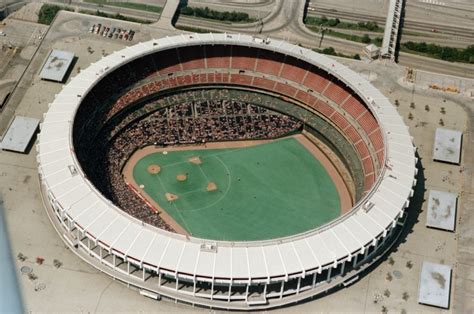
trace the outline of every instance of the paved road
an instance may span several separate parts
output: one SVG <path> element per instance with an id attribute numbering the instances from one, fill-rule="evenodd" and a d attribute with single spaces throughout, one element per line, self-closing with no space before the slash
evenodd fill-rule
<path id="1" fill-rule="evenodd" d="M 349 55 L 361 54 L 364 46 L 363 44 L 326 36 L 321 40 L 320 34 L 315 33 L 306 28 L 303 22 L 303 13 L 305 0 L 297 0 L 291 1 L 279 0 L 275 0 L 273 12 L 262 19 L 263 23 L 259 22 L 244 24 L 226 24 L 203 19 L 199 19 L 187 17 L 179 17 L 177 21 L 177 25 L 212 30 L 222 32 L 238 32 L 252 34 L 262 34 L 276 38 L 282 39 L 311 48 L 323 48 L 332 47 L 338 51 Z M 430 58 L 426 58 L 411 54 L 401 53 L 399 57 L 399 61 L 401 65 L 438 73 L 474 78 L 474 65 L 453 63 L 438 60 Z M 159 20 L 159 14 L 136 10 L 107 6 L 105 7 L 100 7 L 100 10 L 109 13 L 119 13 L 139 18 L 144 18 L 152 20 Z M 94 4 L 73 1 L 72 5 L 82 9 L 88 9 L 97 10 L 98 6 Z M 64 3 L 64 0 L 48 0 L 51 2 L 60 2 Z M 158 25 L 163 28 L 163 23 L 156 23 Z"/>
<path id="2" fill-rule="evenodd" d="M 361 54 L 364 44 L 344 40 L 327 36 L 322 40 L 320 34 L 314 33 L 307 29 L 303 22 L 303 12 L 305 1 L 286 1 L 276 0 L 275 10 L 264 21 L 263 27 L 257 23 L 245 24 L 224 24 L 202 19 L 197 19 L 186 17 L 180 17 L 177 22 L 177 25 L 222 31 L 256 34 L 260 33 L 276 38 L 284 39 L 294 43 L 298 43 L 311 48 L 319 48 L 332 47 L 338 51 L 348 54 Z M 400 64 L 411 67 L 438 73 L 474 78 L 474 65 L 447 62 L 443 61 L 411 54 L 401 53 L 399 59 Z"/>

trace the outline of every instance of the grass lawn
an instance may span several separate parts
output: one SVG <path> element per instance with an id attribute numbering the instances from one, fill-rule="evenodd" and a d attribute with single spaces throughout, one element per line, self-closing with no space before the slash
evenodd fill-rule
<path id="1" fill-rule="evenodd" d="M 326 223 L 340 215 L 340 202 L 338 193 L 334 184 L 326 170 L 312 154 L 293 137 L 244 148 L 172 151 L 165 154 L 161 152 L 148 155 L 139 160 L 133 170 L 134 179 L 139 185 L 143 184 L 145 192 L 151 197 L 193 236 L 207 239 L 237 241 L 261 240 L 287 236 L 306 231 Z M 147 167 L 152 164 L 157 164 L 162 168 L 159 174 L 148 174 Z M 177 200 L 168 202 L 164 193 L 171 193 L 178 196 Z M 207 191 L 208 182 L 214 182 L 218 188 L 214 191 Z M 188 159 L 198 156 L 202 164 L 193 164 Z M 187 179 L 181 182 L 176 179 L 178 174 L 185 174 Z"/>

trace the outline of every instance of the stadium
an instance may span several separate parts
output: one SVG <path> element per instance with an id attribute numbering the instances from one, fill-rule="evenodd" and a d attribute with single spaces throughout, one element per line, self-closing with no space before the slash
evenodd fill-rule
<path id="1" fill-rule="evenodd" d="M 75 76 L 55 98 L 43 120 L 37 146 L 38 172 L 47 212 L 60 237 L 84 261 L 152 298 L 164 297 L 194 305 L 233 310 L 259 310 L 288 305 L 355 282 L 359 275 L 391 248 L 402 230 L 417 174 L 415 149 L 407 127 L 388 99 L 362 77 L 337 61 L 307 49 L 278 40 L 235 34 L 189 34 L 157 39 L 126 48 L 103 58 Z"/>

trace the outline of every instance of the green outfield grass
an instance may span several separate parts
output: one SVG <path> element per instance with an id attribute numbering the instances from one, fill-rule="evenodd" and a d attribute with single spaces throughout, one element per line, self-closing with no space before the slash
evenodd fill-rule
<path id="1" fill-rule="evenodd" d="M 139 185 L 143 184 L 145 192 L 150 196 L 193 236 L 207 239 L 237 241 L 261 240 L 286 236 L 306 231 L 321 225 L 340 215 L 340 200 L 335 185 L 322 165 L 293 137 L 245 148 L 179 151 L 151 154 L 139 160 L 133 170 L 134 179 Z M 162 172 L 154 175 L 148 173 L 147 168 L 151 164 L 159 164 Z M 176 201 L 168 202 L 165 197 L 166 192 L 172 193 L 180 197 Z M 203 164 L 198 165 L 190 163 L 187 159 L 198 155 Z M 218 190 L 210 192 L 206 191 L 208 182 L 216 183 Z M 187 174 L 187 180 L 181 183 L 176 180 L 177 174 Z"/>

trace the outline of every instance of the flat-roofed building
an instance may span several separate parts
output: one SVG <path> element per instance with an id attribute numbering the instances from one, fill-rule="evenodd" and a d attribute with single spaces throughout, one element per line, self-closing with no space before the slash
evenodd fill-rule
<path id="1" fill-rule="evenodd" d="M 462 133 L 461 131 L 442 128 L 437 128 L 436 130 L 434 146 L 433 151 L 433 160 L 456 164 L 460 163 L 461 154 L 462 138 Z"/>
<path id="2" fill-rule="evenodd" d="M 0 149 L 24 153 L 26 151 L 29 144 L 38 127 L 39 121 L 38 119 L 20 116 L 15 116 L 0 144 Z"/>
<path id="3" fill-rule="evenodd" d="M 72 63 L 74 58 L 74 54 L 70 52 L 59 50 L 53 49 L 50 53 L 40 73 L 40 78 L 46 80 L 54 81 L 59 82 L 63 82 L 68 71 Z"/>
<path id="4" fill-rule="evenodd" d="M 451 266 L 433 263 L 424 261 L 423 263 L 420 278 L 418 302 L 423 304 L 440 307 L 445 309 L 449 308 L 451 281 Z"/>
<path id="5" fill-rule="evenodd" d="M 445 192 L 441 191 L 431 190 L 429 195 L 426 226 L 445 230 L 454 231 L 455 227 L 455 223 L 457 207 L 457 195 L 453 193 Z"/>

